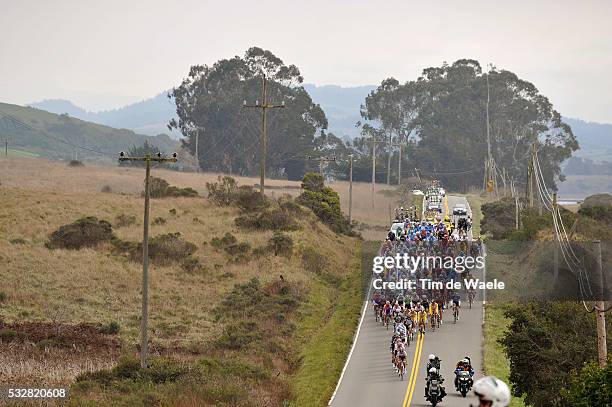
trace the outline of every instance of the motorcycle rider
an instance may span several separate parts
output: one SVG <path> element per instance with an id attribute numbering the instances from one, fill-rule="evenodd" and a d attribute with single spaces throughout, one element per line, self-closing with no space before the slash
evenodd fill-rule
<path id="1" fill-rule="evenodd" d="M 471 378 L 474 376 L 475 372 L 471 365 L 471 360 L 467 355 L 465 358 L 460 360 L 457 364 L 455 370 L 455 377 L 454 384 L 456 389 L 459 390 L 459 372 L 464 371 L 469 372 L 470 376 L 470 384 L 469 382 L 470 388 L 473 384 L 473 380 Z"/>
<path id="2" fill-rule="evenodd" d="M 435 368 L 439 370 L 441 365 L 441 361 L 436 355 L 432 354 L 431 353 L 428 357 L 428 361 L 426 369 L 426 373 L 428 373 L 429 372 L 431 368 Z"/>
<path id="3" fill-rule="evenodd" d="M 506 407 L 509 405 L 511 398 L 509 387 L 502 381 L 493 376 L 488 376 L 481 378 L 475 382 L 473 388 L 474 392 L 479 398 L 480 403 L 478 407 Z"/>
<path id="4" fill-rule="evenodd" d="M 444 380 L 439 372 L 439 370 L 434 367 L 432 367 L 428 370 L 428 374 L 426 379 L 425 394 L 425 400 L 430 401 L 429 393 L 429 389 L 431 380 L 437 380 L 439 384 L 440 390 L 440 399 L 437 401 L 442 401 L 446 394 L 445 389 L 442 385 Z"/>

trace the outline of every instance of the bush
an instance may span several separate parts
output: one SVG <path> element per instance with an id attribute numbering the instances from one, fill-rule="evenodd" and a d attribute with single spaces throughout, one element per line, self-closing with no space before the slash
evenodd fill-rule
<path id="1" fill-rule="evenodd" d="M 181 262 L 181 268 L 187 272 L 192 273 L 201 272 L 206 270 L 206 269 L 199 261 L 199 260 L 191 256 L 186 258 Z"/>
<path id="2" fill-rule="evenodd" d="M 499 201 L 484 204 L 480 207 L 483 214 L 483 218 L 481 222 L 481 233 L 488 233 L 492 235 L 493 239 L 506 239 L 515 229 L 516 217 L 515 210 L 515 199 L 505 198 Z"/>
<path id="3" fill-rule="evenodd" d="M 120 326 L 118 322 L 114 321 L 111 321 L 111 322 L 107 324 L 102 326 L 100 329 L 100 333 L 107 334 L 111 335 L 118 334 L 120 330 Z"/>
<path id="4" fill-rule="evenodd" d="M 236 237 L 232 234 L 228 232 L 226 232 L 226 234 L 221 238 L 214 237 L 211 241 L 211 245 L 218 248 L 223 248 L 230 245 L 235 244 L 237 241 Z"/>
<path id="5" fill-rule="evenodd" d="M 112 192 L 112 188 L 108 185 L 104 185 L 101 189 L 101 192 L 104 193 L 110 193 Z"/>
<path id="6" fill-rule="evenodd" d="M 227 246 L 224 247 L 225 252 L 233 256 L 245 255 L 249 253 L 251 249 L 251 248 L 250 244 L 246 242 L 245 242 L 234 244 Z"/>
<path id="7" fill-rule="evenodd" d="M 227 176 L 218 176 L 218 182 L 206 183 L 206 187 L 208 192 L 208 198 L 216 204 L 220 206 L 229 206 L 234 202 L 238 188 L 236 180 L 234 178 Z"/>
<path id="8" fill-rule="evenodd" d="M 150 177 L 149 182 L 149 192 L 151 198 L 178 197 L 198 197 L 199 195 L 195 189 L 189 187 L 185 188 L 181 188 L 174 186 L 170 186 L 168 182 L 161 178 L 154 177 Z"/>
<path id="9" fill-rule="evenodd" d="M 279 207 L 280 208 L 268 209 L 260 213 L 248 214 L 236 218 L 235 223 L 237 226 L 249 229 L 285 231 L 297 230 L 299 227 L 294 216 L 291 215 L 286 209 Z"/>
<path id="10" fill-rule="evenodd" d="M 304 190 L 301 195 L 296 199 L 297 203 L 310 208 L 321 221 L 329 226 L 335 232 L 349 235 L 353 235 L 350 224 L 341 212 L 339 195 L 332 189 L 323 185 L 323 179 L 320 174 L 308 173 L 304 177 L 302 187 Z"/>
<path id="11" fill-rule="evenodd" d="M 257 326 L 255 322 L 239 321 L 239 322 L 226 325 L 220 337 L 215 341 L 215 346 L 222 349 L 229 349 L 233 350 L 242 349 L 254 341 L 260 338 L 260 335 L 257 331 Z"/>
<path id="12" fill-rule="evenodd" d="M 267 198 L 258 191 L 256 191 L 250 186 L 240 186 L 235 195 L 234 200 L 235 204 L 244 212 L 249 213 L 263 210 L 269 206 L 269 202 Z"/>
<path id="13" fill-rule="evenodd" d="M 589 363 L 578 372 L 574 372 L 571 377 L 570 384 L 567 388 L 561 391 L 566 405 L 570 405 L 575 407 L 612 406 L 612 361 L 609 360 L 604 368 L 599 368 L 595 362 Z"/>
<path id="14" fill-rule="evenodd" d="M 163 225 L 167 222 L 165 218 L 161 217 L 157 217 L 153 220 L 153 224 L 156 225 Z"/>
<path id="15" fill-rule="evenodd" d="M 79 160 L 70 160 L 68 164 L 69 166 L 74 167 L 80 167 L 85 165 Z"/>
<path id="16" fill-rule="evenodd" d="M 95 217 L 82 218 L 71 224 L 62 226 L 56 231 L 51 234 L 49 241 L 46 245 L 49 249 L 65 248 L 68 249 L 79 249 L 83 247 L 93 247 L 103 242 L 112 240 L 114 237 L 112 231 L 112 227 L 110 223 L 103 220 L 99 220 Z"/>
<path id="17" fill-rule="evenodd" d="M 275 232 L 273 237 L 269 239 L 268 244 L 268 248 L 277 256 L 282 256 L 290 258 L 293 252 L 293 241 L 290 236 L 284 234 L 279 232 Z"/>
<path id="18" fill-rule="evenodd" d="M 7 297 L 6 293 L 1 291 L 0 292 L 0 303 L 4 303 L 2 302 L 6 301 Z"/>
<path id="19" fill-rule="evenodd" d="M 137 220 L 136 216 L 132 215 L 120 214 L 115 219 L 115 226 L 118 227 L 127 227 L 135 224 Z"/>
<path id="20" fill-rule="evenodd" d="M 168 265 L 174 262 L 180 262 L 189 257 L 197 250 L 197 246 L 190 242 L 184 240 L 179 232 L 155 236 L 149 240 L 148 252 L 150 260 L 162 265 Z M 125 253 L 134 261 L 142 262 L 142 242 L 127 242 L 116 238 L 112 241 L 115 248 L 118 252 Z"/>

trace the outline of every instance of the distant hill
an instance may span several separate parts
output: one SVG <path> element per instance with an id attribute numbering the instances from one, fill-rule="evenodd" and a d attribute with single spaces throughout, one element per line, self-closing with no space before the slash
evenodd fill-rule
<path id="1" fill-rule="evenodd" d="M 576 152 L 576 156 L 590 159 L 596 161 L 607 161 L 612 162 L 612 124 L 606 124 L 591 122 L 587 122 L 579 119 L 569 118 L 562 119 L 572 127 L 573 133 L 577 138 L 580 145 L 580 150 Z"/>
<path id="2" fill-rule="evenodd" d="M 29 106 L 44 110 L 49 112 L 58 114 L 67 113 L 72 117 L 117 128 L 127 128 L 141 134 L 152 135 L 167 134 L 176 139 L 181 135 L 175 131 L 171 133 L 167 127 L 168 122 L 176 116 L 174 104 L 166 96 L 168 92 L 166 91 L 151 98 L 116 109 L 106 111 L 94 112 L 89 112 L 75 105 L 71 101 L 60 99 L 50 99 L 30 104 Z"/>
<path id="3" fill-rule="evenodd" d="M 338 137 L 351 139 L 359 136 L 359 129 L 355 127 L 356 122 L 362 119 L 360 115 L 360 107 L 364 102 L 367 95 L 377 87 L 368 85 L 353 87 L 343 87 L 335 85 L 330 85 L 318 86 L 311 84 L 305 84 L 304 87 L 308 92 L 315 103 L 320 104 L 328 119 L 329 125 L 328 131 L 333 133 Z"/>
<path id="4" fill-rule="evenodd" d="M 127 151 L 132 145 L 141 146 L 145 140 L 156 146 L 162 151 L 172 152 L 177 149 L 178 143 L 165 135 L 159 135 L 154 137 L 138 134 L 133 131 L 124 129 L 118 129 L 81 120 L 65 114 L 59 115 L 38 109 L 10 104 L 0 103 L 0 141 L 8 140 L 9 148 L 13 154 L 26 155 L 37 155 L 55 159 L 72 159 L 77 151 L 79 159 L 85 159 L 101 161 L 114 161 L 119 151 Z M 100 154 L 89 150 L 94 150 L 105 154 Z"/>

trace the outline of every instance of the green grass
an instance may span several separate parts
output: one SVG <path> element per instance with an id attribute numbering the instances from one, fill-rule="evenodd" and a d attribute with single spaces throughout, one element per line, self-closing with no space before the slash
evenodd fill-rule
<path id="1" fill-rule="evenodd" d="M 481 210 L 482 198 L 476 195 L 467 195 L 467 199 L 469 204 L 472 211 L 472 232 L 475 239 L 480 233 L 480 223 L 482 219 L 482 214 Z"/>
<path id="2" fill-rule="evenodd" d="M 501 304 L 493 304 L 489 303 L 486 308 L 484 335 L 484 358 L 483 367 L 485 375 L 492 375 L 500 379 L 509 384 L 510 365 L 502 346 L 498 341 L 504 334 L 507 330 L 511 320 L 504 316 L 505 307 Z M 525 405 L 522 398 L 513 397 L 509 407 L 524 407 Z"/>
<path id="3" fill-rule="evenodd" d="M 345 277 L 340 287 L 333 289 L 323 284 L 318 284 L 310 291 L 308 304 L 304 307 L 302 319 L 299 324 L 298 333 L 299 340 L 304 340 L 305 345 L 302 351 L 302 363 L 296 375 L 292 380 L 292 386 L 297 398 L 291 405 L 302 407 L 327 405 L 338 379 L 347 357 L 360 316 L 361 308 L 363 304 L 363 297 L 361 288 L 360 257 L 356 255 L 355 262 L 351 266 L 353 271 Z"/>

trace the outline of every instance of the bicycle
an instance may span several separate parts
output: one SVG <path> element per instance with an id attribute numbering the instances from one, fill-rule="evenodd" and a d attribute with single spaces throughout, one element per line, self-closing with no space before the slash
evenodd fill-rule
<path id="1" fill-rule="evenodd" d="M 458 319 L 459 311 L 459 310 L 457 306 L 453 306 L 453 311 L 454 321 L 455 325 Z"/>

